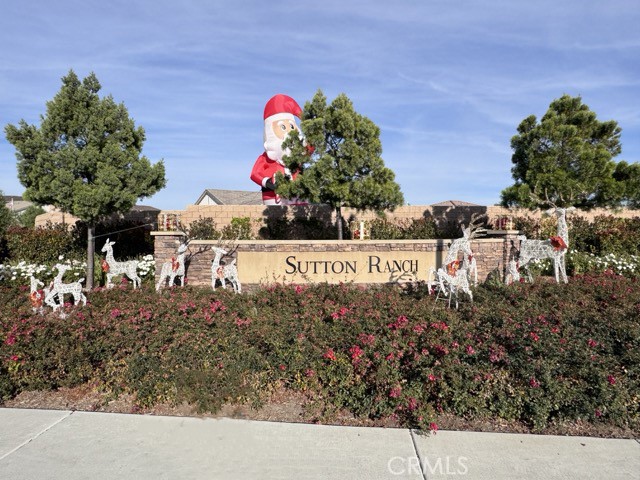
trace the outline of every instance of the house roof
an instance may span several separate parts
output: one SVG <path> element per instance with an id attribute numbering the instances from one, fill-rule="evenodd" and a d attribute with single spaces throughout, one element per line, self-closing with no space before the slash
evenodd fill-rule
<path id="1" fill-rule="evenodd" d="M 134 205 L 131 210 L 132 211 L 142 212 L 147 211 L 154 212 L 159 211 L 161 210 L 155 207 L 144 205 Z"/>
<path id="2" fill-rule="evenodd" d="M 260 191 L 245 191 L 233 190 L 211 189 L 206 189 L 199 197 L 195 204 L 197 205 L 201 203 L 205 196 L 209 196 L 216 204 L 221 205 L 262 205 L 262 196 Z"/>
<path id="3" fill-rule="evenodd" d="M 456 200 L 448 200 L 440 202 L 429 205 L 432 207 L 480 207 L 483 205 L 480 205 L 464 201 Z"/>
<path id="4" fill-rule="evenodd" d="M 17 213 L 27 209 L 30 206 L 34 205 L 32 202 L 25 200 L 20 196 L 3 196 L 3 199 L 7 207 L 12 211 Z"/>

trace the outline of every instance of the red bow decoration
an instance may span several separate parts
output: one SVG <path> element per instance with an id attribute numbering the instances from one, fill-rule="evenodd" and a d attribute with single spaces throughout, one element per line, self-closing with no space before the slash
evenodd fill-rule
<path id="1" fill-rule="evenodd" d="M 172 265 L 172 269 L 173 271 L 177 271 L 179 269 L 180 265 L 178 261 L 177 261 L 175 257 L 172 257 L 171 259 Z"/>
<path id="2" fill-rule="evenodd" d="M 564 240 L 559 236 L 554 236 L 549 238 L 552 247 L 553 247 L 555 251 L 560 251 L 564 250 L 568 248 Z"/>
<path id="3" fill-rule="evenodd" d="M 458 269 L 459 271 L 460 266 L 460 262 L 459 260 L 455 260 L 448 264 L 447 265 L 447 271 L 448 275 L 452 276 L 456 276 Z"/>
<path id="4" fill-rule="evenodd" d="M 102 271 L 106 273 L 109 272 L 110 267 L 107 261 L 103 259 L 101 263 L 101 265 Z"/>
<path id="5" fill-rule="evenodd" d="M 31 303 L 34 308 L 38 308 L 42 306 L 43 302 L 43 294 L 44 294 L 43 290 L 39 290 L 32 292 L 30 295 L 30 299 Z"/>

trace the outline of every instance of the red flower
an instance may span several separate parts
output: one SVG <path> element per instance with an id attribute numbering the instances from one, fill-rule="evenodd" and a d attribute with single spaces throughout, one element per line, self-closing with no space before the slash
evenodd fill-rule
<path id="1" fill-rule="evenodd" d="M 408 399 L 407 408 L 409 411 L 413 411 L 417 409 L 418 405 L 418 404 L 417 400 L 413 397 L 411 397 Z"/>
<path id="2" fill-rule="evenodd" d="M 433 374 L 429 374 L 428 377 L 429 381 L 435 382 L 437 379 L 437 377 Z"/>
<path id="3" fill-rule="evenodd" d="M 530 332 L 529 335 L 531 339 L 535 342 L 539 341 L 539 336 L 534 332 Z"/>
<path id="4" fill-rule="evenodd" d="M 279 367 L 279 368 L 281 371 L 285 371 L 286 370 L 286 366 L 284 364 L 280 364 Z"/>
<path id="5" fill-rule="evenodd" d="M 540 387 L 540 383 L 533 377 L 529 380 L 529 384 L 531 388 L 536 388 Z"/>
<path id="6" fill-rule="evenodd" d="M 607 378 L 608 383 L 611 385 L 615 385 L 616 383 L 616 378 L 612 375 L 608 375 Z"/>
<path id="7" fill-rule="evenodd" d="M 331 314 L 332 318 L 335 320 L 345 316 L 349 311 L 349 309 L 345 307 L 341 307 L 338 311 Z"/>
<path id="8" fill-rule="evenodd" d="M 7 345 L 11 345 L 15 344 L 16 340 L 16 339 L 15 335 L 11 334 L 6 338 L 5 343 Z"/>
<path id="9" fill-rule="evenodd" d="M 397 398 L 401 395 L 402 389 L 402 387 L 400 386 L 396 386 L 390 390 L 389 395 L 390 398 Z"/>
<path id="10" fill-rule="evenodd" d="M 388 324 L 388 327 L 393 330 L 396 330 L 404 328 L 408 323 L 409 322 L 406 316 L 402 315 L 397 317 L 396 321 L 390 324 Z"/>
<path id="11" fill-rule="evenodd" d="M 337 360 L 336 359 L 336 356 L 334 351 L 330 348 L 323 354 L 323 358 L 333 361 Z"/>
<path id="12" fill-rule="evenodd" d="M 435 433 L 438 431 L 438 425 L 436 423 L 432 422 L 429 425 L 429 430 Z"/>
<path id="13" fill-rule="evenodd" d="M 599 343 L 590 338 L 588 341 L 588 346 L 594 348 L 592 347 L 596 347 L 598 344 Z"/>
<path id="14" fill-rule="evenodd" d="M 358 336 L 358 339 L 362 345 L 372 345 L 375 341 L 375 336 L 371 334 L 367 334 L 363 333 Z"/>
<path id="15" fill-rule="evenodd" d="M 475 354 L 475 350 L 474 349 L 471 345 L 467 345 L 466 349 L 466 353 L 469 355 L 471 355 Z"/>
<path id="16" fill-rule="evenodd" d="M 356 363 L 359 362 L 360 357 L 364 354 L 364 352 L 358 345 L 354 345 L 348 350 L 351 355 L 352 362 Z"/>

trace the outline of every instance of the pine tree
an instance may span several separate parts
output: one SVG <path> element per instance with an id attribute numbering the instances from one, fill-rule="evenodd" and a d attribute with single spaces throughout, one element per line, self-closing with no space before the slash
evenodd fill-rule
<path id="1" fill-rule="evenodd" d="M 581 98 L 565 95 L 551 103 L 548 110 L 539 123 L 533 114 L 520 123 L 517 134 L 511 139 L 514 184 L 502 191 L 502 205 L 509 206 L 537 207 L 550 202 L 561 207 L 574 206 L 581 208 L 603 207 L 620 205 L 623 200 L 625 187 L 623 182 L 615 178 L 616 162 L 612 159 L 621 152 L 620 138 L 621 130 L 616 121 L 598 121 L 595 114 L 582 102 Z"/>
<path id="2" fill-rule="evenodd" d="M 0 244 L 4 236 L 8 227 L 13 223 L 13 216 L 11 211 L 6 205 L 3 197 L 3 193 L 4 192 L 0 191 Z M 0 254 L 2 253 L 2 249 L 0 249 Z"/>
<path id="3" fill-rule="evenodd" d="M 330 205 L 336 212 L 338 238 L 343 239 L 341 207 L 349 207 L 359 210 L 392 210 L 403 203 L 403 196 L 391 170 L 385 166 L 381 154 L 380 130 L 370 119 L 356 112 L 350 99 L 344 94 L 340 94 L 328 106 L 326 98 L 319 89 L 311 101 L 306 103 L 303 112 L 301 126 L 306 142 L 314 148 L 312 154 L 293 131 L 283 144 L 292 151 L 284 160 L 290 170 L 302 172 L 295 181 L 287 181 L 280 175 L 277 181 L 277 192 L 285 198 L 300 197 L 310 202 Z"/>
<path id="4" fill-rule="evenodd" d="M 123 103 L 117 105 L 111 96 L 99 97 L 101 85 L 93 72 L 81 81 L 72 70 L 62 80 L 62 87 L 53 100 L 48 102 L 46 115 L 42 116 L 40 128 L 20 120 L 19 126 L 7 125 L 5 129 L 7 140 L 16 147 L 19 180 L 26 189 L 24 197 L 39 205 L 54 205 L 62 211 L 78 217 L 88 223 L 87 286 L 90 290 L 93 285 L 93 261 L 95 248 L 94 231 L 96 222 L 107 215 L 128 212 L 139 199 L 153 195 L 166 184 L 164 166 L 162 160 L 154 165 L 141 153 L 145 137 L 144 129 L 135 125 Z"/>

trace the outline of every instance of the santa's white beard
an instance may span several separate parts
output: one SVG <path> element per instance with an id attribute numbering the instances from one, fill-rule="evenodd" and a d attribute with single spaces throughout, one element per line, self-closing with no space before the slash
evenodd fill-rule
<path id="1" fill-rule="evenodd" d="M 290 149 L 283 149 L 282 146 L 283 140 L 277 137 L 273 131 L 266 131 L 265 134 L 265 138 L 264 147 L 268 157 L 272 160 L 276 161 L 284 166 L 283 157 L 290 154 Z"/>

